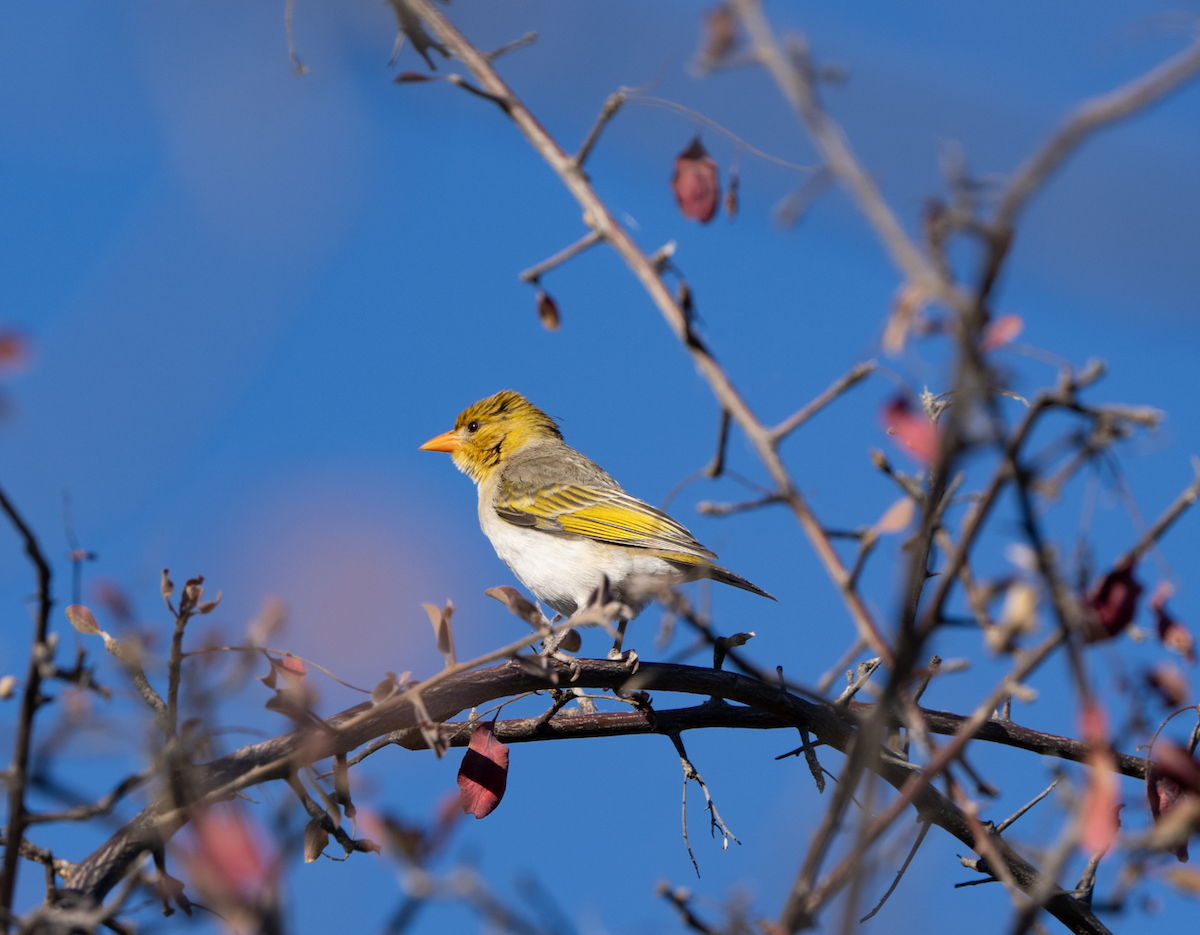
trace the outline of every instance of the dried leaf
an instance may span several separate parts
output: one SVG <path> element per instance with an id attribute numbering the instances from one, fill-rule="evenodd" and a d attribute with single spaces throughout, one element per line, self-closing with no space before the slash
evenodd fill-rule
<path id="1" fill-rule="evenodd" d="M 304 834 L 304 863 L 310 863 L 316 861 L 321 855 L 329 841 L 329 834 L 322 826 L 322 819 L 314 818 L 307 823 Z"/>
<path id="2" fill-rule="evenodd" d="M 1171 585 L 1164 581 L 1159 584 L 1150 600 L 1150 606 L 1157 619 L 1157 630 L 1161 643 L 1169 650 L 1183 657 L 1193 665 L 1196 661 L 1194 639 L 1188 627 L 1168 613 L 1165 604 L 1174 591 Z"/>
<path id="3" fill-rule="evenodd" d="M 555 331 L 559 330 L 561 323 L 560 313 L 557 305 L 553 298 L 542 289 L 538 289 L 536 296 L 538 314 L 542 324 L 548 331 Z"/>
<path id="4" fill-rule="evenodd" d="M 169 569 L 165 568 L 162 571 L 160 589 L 164 600 L 169 601 L 174 592 L 174 587 L 173 583 L 168 576 L 169 574 Z"/>
<path id="5" fill-rule="evenodd" d="M 333 765 L 333 772 L 335 796 L 335 801 L 342 806 L 344 814 L 351 819 L 355 819 L 357 811 L 351 799 L 347 760 L 345 753 L 334 756 Z"/>
<path id="6" fill-rule="evenodd" d="M 65 613 L 75 630 L 86 635 L 104 635 L 104 631 L 100 628 L 91 611 L 84 605 L 72 604 L 65 609 Z"/>
<path id="7" fill-rule="evenodd" d="M 386 679 L 376 684 L 372 691 L 371 697 L 373 704 L 378 704 L 395 694 L 398 689 L 396 678 L 394 673 L 388 672 Z"/>
<path id="8" fill-rule="evenodd" d="M 736 220 L 739 208 L 739 176 L 736 167 L 730 169 L 729 185 L 724 200 L 726 213 L 730 221 Z"/>
<path id="9" fill-rule="evenodd" d="M 527 622 L 535 628 L 547 625 L 548 621 L 537 607 L 511 586 L 498 586 L 485 590 L 485 594 L 505 604 L 509 611 Z"/>
<path id="10" fill-rule="evenodd" d="M 582 645 L 582 641 L 581 636 L 577 630 L 571 629 L 566 632 L 559 644 L 559 648 L 564 651 L 570 653 L 578 652 Z"/>
<path id="11" fill-rule="evenodd" d="M 679 208 L 685 217 L 707 223 L 712 220 L 718 209 L 720 198 L 719 170 L 716 163 L 708 154 L 698 135 L 676 159 L 672 186 Z"/>
<path id="12" fill-rule="evenodd" d="M 222 592 L 219 591 L 215 599 L 211 601 L 199 603 L 196 609 L 197 613 L 204 615 L 210 613 L 219 605 L 222 597 Z"/>
<path id="13" fill-rule="evenodd" d="M 716 66 L 729 54 L 736 42 L 736 27 L 734 17 L 728 6 L 722 3 L 706 12 L 704 16 L 704 25 L 702 33 L 700 47 L 697 54 L 697 64 L 704 69 Z"/>
<path id="14" fill-rule="evenodd" d="M 879 535 L 899 533 L 910 525 L 915 515 L 915 504 L 911 497 L 904 496 L 894 502 L 884 513 L 873 527 L 874 532 Z"/>
<path id="15" fill-rule="evenodd" d="M 475 727 L 458 773 L 459 803 L 464 813 L 471 814 L 478 819 L 488 816 L 498 806 L 505 793 L 509 760 L 509 748 L 495 739 L 493 732 L 495 721 L 478 723 Z"/>
<path id="16" fill-rule="evenodd" d="M 419 83 L 433 81 L 437 79 L 434 77 L 425 75 L 421 73 L 410 71 L 401 71 L 394 80 L 394 83 Z"/>
<path id="17" fill-rule="evenodd" d="M 1151 762 L 1146 781 L 1146 793 L 1154 824 L 1158 825 L 1164 816 L 1176 806 L 1183 792 L 1178 782 L 1163 774 L 1156 763 Z M 1186 840 L 1171 850 L 1180 862 L 1185 863 L 1190 859 Z"/>
<path id="18" fill-rule="evenodd" d="M 187 580 L 180 598 L 179 614 L 184 615 L 192 613 L 200 602 L 204 591 L 203 586 L 204 576 L 197 576 Z"/>
<path id="19" fill-rule="evenodd" d="M 8 700 L 13 696 L 15 688 L 17 684 L 17 678 L 12 675 L 5 675 L 0 680 L 0 700 Z"/>
<path id="20" fill-rule="evenodd" d="M 427 603 L 422 604 L 432 624 L 439 653 L 443 656 L 447 667 L 453 666 L 456 660 L 453 636 L 451 626 L 451 618 L 455 608 L 452 602 L 447 600 L 445 607 L 440 609 L 434 605 Z"/>
<path id="21" fill-rule="evenodd" d="M 898 440 L 900 448 L 922 464 L 928 464 L 937 458 L 940 447 L 940 442 L 937 429 L 923 413 L 914 413 L 905 397 L 899 396 L 892 399 L 882 410 L 882 420 L 887 432 Z"/>
<path id="22" fill-rule="evenodd" d="M 1136 613 L 1138 599 L 1143 589 L 1133 576 L 1133 566 L 1113 569 L 1093 586 L 1084 601 L 1089 623 L 1087 637 L 1090 642 L 1106 640 L 1116 636 L 1129 625 Z"/>
<path id="23" fill-rule="evenodd" d="M 1200 897 L 1200 871 L 1175 867 L 1164 870 L 1163 877 L 1178 890 L 1190 896 Z"/>
<path id="24" fill-rule="evenodd" d="M 1000 316 L 991 322 L 986 329 L 979 347 L 980 353 L 986 354 L 1009 344 L 1023 331 L 1024 322 L 1020 315 L 1009 314 Z"/>
<path id="25" fill-rule="evenodd" d="M 259 647 L 264 646 L 268 643 L 270 637 L 282 629 L 286 623 L 287 615 L 287 606 L 285 601 L 277 595 L 268 595 L 264 600 L 262 607 L 256 617 L 246 627 L 246 641 L 248 645 Z"/>
<path id="26" fill-rule="evenodd" d="M 1156 692 L 1165 707 L 1169 709 L 1175 709 L 1184 704 L 1190 692 L 1187 680 L 1182 671 L 1176 666 L 1167 662 L 1161 662 L 1145 674 L 1146 685 Z"/>
<path id="27" fill-rule="evenodd" d="M 927 288 L 909 283 L 904 283 L 897 291 L 893 299 L 892 306 L 881 341 L 884 352 L 887 356 L 895 358 L 903 353 L 909 333 L 911 332 L 918 316 L 931 300 L 932 296 Z"/>
<path id="28" fill-rule="evenodd" d="M 1024 580 L 1016 579 L 1007 589 L 997 626 L 990 628 L 985 634 L 990 648 L 996 652 L 1006 652 L 1013 649 L 1016 637 L 1036 631 L 1038 624 L 1039 591 L 1035 586 Z"/>

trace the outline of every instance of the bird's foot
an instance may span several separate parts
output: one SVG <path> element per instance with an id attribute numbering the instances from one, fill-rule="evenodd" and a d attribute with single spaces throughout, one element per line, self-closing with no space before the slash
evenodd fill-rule
<path id="1" fill-rule="evenodd" d="M 540 654 L 546 658 L 553 660 L 568 667 L 571 673 L 569 681 L 573 682 L 577 680 L 581 672 L 581 668 L 578 659 L 558 649 L 543 649 Z"/>
<path id="2" fill-rule="evenodd" d="M 635 650 L 631 649 L 623 652 L 615 647 L 608 652 L 608 660 L 617 661 L 624 665 L 629 669 L 631 675 L 637 671 L 639 664 L 639 657 Z"/>

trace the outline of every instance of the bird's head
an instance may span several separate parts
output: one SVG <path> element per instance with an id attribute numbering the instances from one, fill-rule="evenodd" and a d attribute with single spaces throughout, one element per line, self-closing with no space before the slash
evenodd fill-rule
<path id="1" fill-rule="evenodd" d="M 473 404 L 458 415 L 454 430 L 432 438 L 421 446 L 420 450 L 450 452 L 456 466 L 478 484 L 507 458 L 528 445 L 547 440 L 561 440 L 562 436 L 555 421 L 515 391 L 505 390 Z"/>

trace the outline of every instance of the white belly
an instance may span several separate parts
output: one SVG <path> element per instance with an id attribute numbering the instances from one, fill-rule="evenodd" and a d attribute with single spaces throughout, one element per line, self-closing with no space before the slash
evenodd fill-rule
<path id="1" fill-rule="evenodd" d="M 592 594 L 601 583 L 601 576 L 606 575 L 614 596 L 637 612 L 646 604 L 644 578 L 671 576 L 676 581 L 681 578 L 675 567 L 661 558 L 642 550 L 609 545 L 585 538 L 566 537 L 514 525 L 498 517 L 492 507 L 480 504 L 480 524 L 499 556 L 518 578 L 543 604 L 568 617 L 587 603 Z"/>

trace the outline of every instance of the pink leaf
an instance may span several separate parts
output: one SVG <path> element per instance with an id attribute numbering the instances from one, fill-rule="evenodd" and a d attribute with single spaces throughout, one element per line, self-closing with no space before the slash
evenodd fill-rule
<path id="1" fill-rule="evenodd" d="M 233 803 L 223 803 L 212 806 L 196 815 L 192 825 L 196 848 L 189 856 L 188 862 L 192 877 L 201 891 L 218 904 L 252 905 L 260 902 L 275 884 L 279 863 L 267 855 L 261 834 L 243 808 Z"/>
<path id="2" fill-rule="evenodd" d="M 458 773 L 459 805 L 465 813 L 474 815 L 477 819 L 485 817 L 498 806 L 505 792 L 509 759 L 509 748 L 495 739 L 493 732 L 495 721 L 478 723 L 472 733 L 471 739 Z"/>
<path id="3" fill-rule="evenodd" d="M 1119 811 L 1123 807 L 1119 800 L 1119 789 L 1115 771 L 1115 758 L 1107 740 L 1106 719 L 1102 709 L 1094 704 L 1088 704 L 1082 715 L 1082 735 L 1089 748 L 1085 763 L 1090 767 L 1090 775 L 1081 810 L 1082 824 L 1080 846 L 1087 854 L 1107 852 L 1115 840 L 1120 826 Z"/>
<path id="4" fill-rule="evenodd" d="M 672 188 L 681 211 L 685 217 L 707 223 L 715 216 L 720 200 L 719 170 L 714 160 L 710 157 L 697 136 L 685 151 L 676 158 Z"/>
<path id="5" fill-rule="evenodd" d="M 900 447 L 916 460 L 927 465 L 938 457 L 940 442 L 937 429 L 923 413 L 914 413 L 906 399 L 899 396 L 892 399 L 882 410 L 882 421 L 888 433 L 896 438 Z"/>
<path id="6" fill-rule="evenodd" d="M 1010 344 L 1023 331 L 1024 325 L 1023 319 L 1019 316 L 1014 314 L 999 316 L 989 324 L 985 331 L 979 347 L 980 352 L 985 354 Z"/>

